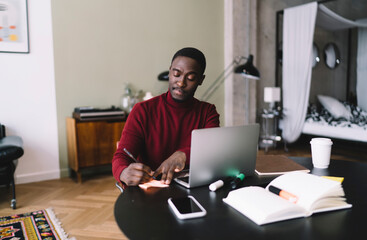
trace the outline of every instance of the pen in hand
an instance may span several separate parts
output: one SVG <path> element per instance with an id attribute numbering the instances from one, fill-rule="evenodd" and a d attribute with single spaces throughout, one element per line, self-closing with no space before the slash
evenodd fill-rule
<path id="1" fill-rule="evenodd" d="M 126 148 L 122 149 L 124 150 L 126 154 L 128 154 L 129 157 L 137 163 L 138 162 L 136 158 L 135 160 L 135 158 Z"/>
<path id="2" fill-rule="evenodd" d="M 133 161 L 137 163 L 138 162 L 136 158 L 125 148 L 123 149 L 126 154 L 133 160 L 135 160 Z M 151 178 L 155 179 L 157 178 L 153 177 Z"/>

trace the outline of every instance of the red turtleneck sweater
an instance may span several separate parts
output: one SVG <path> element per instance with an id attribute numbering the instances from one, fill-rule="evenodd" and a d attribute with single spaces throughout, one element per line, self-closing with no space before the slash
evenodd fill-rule
<path id="1" fill-rule="evenodd" d="M 160 164 L 175 152 L 180 151 L 185 152 L 187 159 L 186 164 L 189 164 L 190 158 L 191 132 L 195 129 L 219 127 L 219 116 L 214 105 L 193 98 L 185 102 L 178 102 L 174 101 L 169 91 L 161 95 L 146 101 L 138 103 L 134 106 L 125 124 L 118 147 L 112 159 L 112 168 L 113 174 L 117 181 L 120 181 L 121 172 L 133 161 L 123 150 L 125 147 L 137 160 L 149 166 L 153 171 L 160 166 Z"/>

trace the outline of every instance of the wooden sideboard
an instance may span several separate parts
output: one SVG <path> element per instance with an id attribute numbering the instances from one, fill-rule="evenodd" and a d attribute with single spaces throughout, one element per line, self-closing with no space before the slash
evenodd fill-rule
<path id="1" fill-rule="evenodd" d="M 116 144 L 120 139 L 125 122 L 124 121 L 108 120 L 102 120 L 80 121 L 74 118 L 67 117 L 66 120 L 67 137 L 68 157 L 69 168 L 76 173 L 79 184 L 82 181 L 81 170 L 88 168 L 111 164 L 113 155 L 116 150 Z"/>

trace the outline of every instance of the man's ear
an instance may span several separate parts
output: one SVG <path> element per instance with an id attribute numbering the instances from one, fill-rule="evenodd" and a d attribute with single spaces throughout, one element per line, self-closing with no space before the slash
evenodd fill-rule
<path id="1" fill-rule="evenodd" d="M 202 75 L 202 77 L 198 85 L 202 85 L 204 78 L 205 80 L 205 75 Z"/>

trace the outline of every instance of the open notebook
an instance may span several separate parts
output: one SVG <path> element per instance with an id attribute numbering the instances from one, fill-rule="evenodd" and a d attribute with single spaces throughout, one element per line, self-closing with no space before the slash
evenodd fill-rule
<path id="1" fill-rule="evenodd" d="M 339 181 L 330 180 L 322 177 L 302 172 L 290 172 L 276 178 L 264 188 L 255 186 L 245 187 L 231 191 L 223 201 L 259 225 L 291 219 L 310 216 L 315 213 L 324 212 L 349 208 L 353 206 L 347 203 L 342 185 Z"/>

